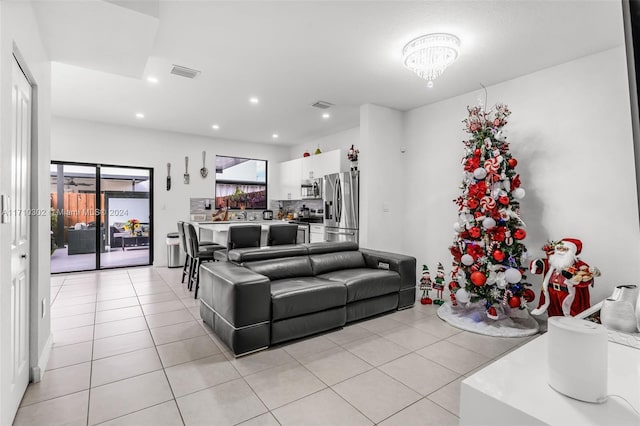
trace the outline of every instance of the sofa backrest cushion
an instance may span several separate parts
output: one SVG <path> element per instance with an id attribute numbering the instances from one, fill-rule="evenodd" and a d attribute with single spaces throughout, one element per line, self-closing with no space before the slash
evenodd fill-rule
<path id="1" fill-rule="evenodd" d="M 342 241 L 340 242 L 323 242 L 311 243 L 305 244 L 310 255 L 342 251 L 357 251 L 359 248 L 358 243 L 354 242 L 346 241 Z"/>
<path id="2" fill-rule="evenodd" d="M 363 268 L 367 266 L 362 255 L 359 251 L 355 250 L 356 251 L 339 251 L 327 253 L 309 255 L 311 265 L 314 275 L 318 275 L 340 270 L 359 268 Z"/>
<path id="3" fill-rule="evenodd" d="M 265 246 L 257 248 L 245 248 L 229 250 L 228 254 L 229 260 L 236 263 L 240 263 L 286 257 L 302 256 L 307 254 L 307 248 L 303 245 L 283 245 L 279 246 Z"/>
<path id="4" fill-rule="evenodd" d="M 305 256 L 283 257 L 272 259 L 251 261 L 242 263 L 242 265 L 255 272 L 266 276 L 272 281 L 291 278 L 313 276 L 310 260 L 308 256 L 304 255 Z"/>

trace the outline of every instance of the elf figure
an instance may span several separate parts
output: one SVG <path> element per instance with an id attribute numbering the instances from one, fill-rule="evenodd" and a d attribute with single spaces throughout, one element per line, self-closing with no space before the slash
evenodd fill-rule
<path id="1" fill-rule="evenodd" d="M 432 287 L 436 292 L 436 299 L 433 300 L 433 304 L 441 305 L 445 302 L 442 298 L 443 292 L 445 285 L 445 275 L 443 265 L 440 263 L 438 263 L 437 273 Z"/>
<path id="2" fill-rule="evenodd" d="M 432 290 L 432 281 L 430 275 L 429 270 L 427 265 L 423 265 L 422 276 L 420 280 L 420 288 L 423 292 L 421 299 L 421 304 L 432 304 L 433 300 L 429 296 L 429 290 Z"/>

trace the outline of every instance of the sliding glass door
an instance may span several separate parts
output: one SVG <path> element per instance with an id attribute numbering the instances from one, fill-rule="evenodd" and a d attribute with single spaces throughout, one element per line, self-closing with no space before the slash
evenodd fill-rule
<path id="1" fill-rule="evenodd" d="M 50 171 L 51 183 L 51 273 L 80 271 L 151 264 L 153 257 L 152 218 L 152 170 L 147 168 L 52 162 Z"/>
<path id="2" fill-rule="evenodd" d="M 96 269 L 96 238 L 102 240 L 102 234 L 96 234 L 97 227 L 96 214 L 96 166 L 55 163 L 50 168 L 51 186 L 51 273 L 91 270 Z M 100 240 L 100 248 L 105 248 Z"/>
<path id="3" fill-rule="evenodd" d="M 152 254 L 151 233 L 151 198 L 150 187 L 151 169 L 142 169 L 102 166 L 100 170 L 100 191 L 103 202 L 103 217 L 107 234 L 107 245 L 109 249 L 101 254 L 100 262 L 101 268 L 142 265 L 151 265 Z"/>

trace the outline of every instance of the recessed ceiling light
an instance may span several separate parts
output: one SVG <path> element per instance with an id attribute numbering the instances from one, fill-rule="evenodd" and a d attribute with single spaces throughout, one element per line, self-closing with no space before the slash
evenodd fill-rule
<path id="1" fill-rule="evenodd" d="M 145 117 L 143 113 L 136 113 L 136 118 L 141 119 Z"/>
<path id="2" fill-rule="evenodd" d="M 151 83 L 157 83 L 160 81 L 155 77 L 151 76 L 147 78 L 147 81 Z"/>
<path id="3" fill-rule="evenodd" d="M 214 124 L 213 126 L 212 124 L 212 129 L 217 130 L 219 130 L 220 126 L 218 124 Z"/>
<path id="4" fill-rule="evenodd" d="M 323 119 L 327 119 L 330 118 L 330 114 L 328 113 L 323 113 L 322 116 Z"/>
<path id="5" fill-rule="evenodd" d="M 275 139 L 276 139 L 280 136 L 276 133 L 274 133 L 273 135 L 272 133 L 272 138 Z"/>
<path id="6" fill-rule="evenodd" d="M 257 104 L 259 103 L 259 99 L 256 97 L 251 97 L 250 99 L 249 97 L 249 102 L 253 104 Z"/>

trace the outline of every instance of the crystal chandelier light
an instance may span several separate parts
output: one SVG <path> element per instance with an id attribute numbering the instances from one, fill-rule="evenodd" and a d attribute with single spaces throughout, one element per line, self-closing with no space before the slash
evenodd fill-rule
<path id="1" fill-rule="evenodd" d="M 418 37 L 407 43 L 403 49 L 403 63 L 405 67 L 414 72 L 420 77 L 428 81 L 428 87 L 433 87 L 433 81 L 443 73 L 445 69 L 455 61 L 459 55 L 460 39 L 454 35 L 446 33 L 434 33 Z"/>

